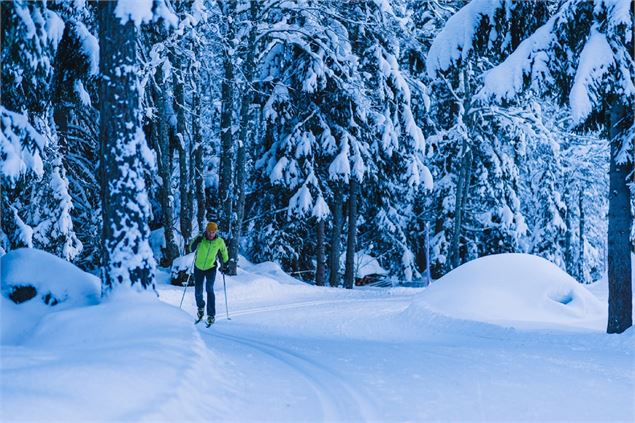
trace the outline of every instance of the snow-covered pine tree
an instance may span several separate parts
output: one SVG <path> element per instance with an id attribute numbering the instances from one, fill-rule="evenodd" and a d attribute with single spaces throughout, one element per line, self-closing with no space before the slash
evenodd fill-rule
<path id="1" fill-rule="evenodd" d="M 509 107 L 502 114 L 512 120 L 511 125 L 525 127 L 520 131 L 527 135 L 526 150 L 520 165 L 521 178 L 520 185 L 521 210 L 526 219 L 528 230 L 522 240 L 520 250 L 541 256 L 567 270 L 571 266 L 567 264 L 567 236 L 572 214 L 565 197 L 566 185 L 564 185 L 563 166 L 560 147 L 560 141 L 555 132 L 545 126 L 542 119 L 544 116 L 541 104 L 533 99 L 517 108 Z"/>
<path id="2" fill-rule="evenodd" d="M 260 176 L 257 189 L 260 194 L 255 214 L 263 216 L 254 222 L 256 230 L 252 242 L 254 258 L 276 260 L 290 270 L 314 270 L 311 260 L 302 263 L 303 257 L 311 257 L 315 249 L 312 224 L 312 217 L 323 220 L 328 213 L 327 200 L 342 197 L 342 184 L 347 182 L 352 168 L 349 158 L 349 152 L 358 148 L 356 139 L 349 129 L 360 118 L 357 111 L 360 102 L 352 80 L 356 62 L 351 53 L 348 33 L 334 11 L 335 2 L 286 2 L 282 9 L 269 9 L 267 13 L 267 29 L 259 36 L 265 44 L 264 58 L 260 66 L 260 77 L 271 92 L 263 101 L 263 116 L 266 127 L 263 149 L 256 164 Z M 332 284 L 339 284 L 339 253 L 335 254 L 331 250 L 331 264 L 337 254 L 337 267 L 330 277 Z M 331 235 L 339 239 L 341 227 L 335 224 L 337 235 Z"/>
<path id="3" fill-rule="evenodd" d="M 157 163 L 157 173 L 153 183 L 149 188 L 153 196 L 155 205 L 152 214 L 155 218 L 152 223 L 154 227 L 162 227 L 164 241 L 161 250 L 160 265 L 167 266 L 179 255 L 178 241 L 175 232 L 175 212 L 173 170 L 173 162 L 175 146 L 174 135 L 176 124 L 173 105 L 172 74 L 173 70 L 169 55 L 168 40 L 174 36 L 173 32 L 161 25 L 152 25 L 142 32 L 144 49 L 140 52 L 143 59 L 146 86 L 144 102 L 145 115 L 144 124 L 144 131 L 148 139 L 148 143 L 156 155 Z"/>
<path id="4" fill-rule="evenodd" d="M 200 0 L 192 1 L 175 3 L 176 12 L 179 18 L 178 27 L 173 31 L 175 35 L 170 41 L 170 57 L 173 63 L 174 105 L 176 124 L 175 140 L 178 148 L 179 162 L 179 197 L 180 207 L 179 211 L 180 233 L 185 242 L 191 238 L 192 232 L 199 225 L 194 225 L 195 192 L 193 188 L 194 174 L 196 170 L 193 166 L 194 148 L 192 137 L 192 128 L 190 123 L 201 118 L 193 115 L 191 106 L 193 96 L 188 88 L 188 82 L 193 79 L 192 71 L 197 69 L 197 58 L 194 53 L 196 46 L 200 39 L 199 35 L 200 27 L 206 17 L 205 8 Z"/>
<path id="5" fill-rule="evenodd" d="M 238 0 L 228 0 L 219 2 L 221 37 L 220 43 L 221 47 L 222 72 L 221 87 L 220 134 L 221 148 L 219 158 L 220 166 L 218 172 L 218 194 L 214 198 L 216 207 L 218 211 L 220 230 L 226 233 L 231 237 L 233 196 L 235 151 L 234 138 L 234 116 L 236 101 L 235 85 L 236 81 L 236 66 L 234 53 L 236 48 L 237 14 Z"/>
<path id="6" fill-rule="evenodd" d="M 53 116 L 59 137 L 59 149 L 63 165 L 68 171 L 68 190 L 73 202 L 71 214 L 77 236 L 83 247 L 81 253 L 73 260 L 82 268 L 94 268 L 99 265 L 101 245 L 100 232 L 101 224 L 101 209 L 99 183 L 97 175 L 99 163 L 98 116 L 93 103 L 98 99 L 96 78 L 99 67 L 99 47 L 97 38 L 92 34 L 96 32 L 93 6 L 82 2 L 73 3 L 58 1 L 49 3 L 49 7 L 59 15 L 65 23 L 64 30 L 54 61 L 54 79 L 52 85 L 52 98 Z"/>
<path id="7" fill-rule="evenodd" d="M 402 24 L 409 29 L 399 37 L 401 45 L 401 54 L 400 63 L 406 79 L 412 86 L 411 98 L 413 115 L 425 134 L 430 137 L 426 143 L 426 166 L 437 175 L 443 174 L 436 166 L 444 160 L 433 152 L 433 148 L 439 139 L 434 135 L 438 130 L 430 112 L 430 94 L 428 89 L 430 82 L 425 67 L 426 55 L 433 41 L 443 28 L 447 20 L 466 3 L 462 0 L 449 1 L 441 0 L 409 0 L 405 2 L 407 19 L 402 19 Z M 407 232 L 411 243 L 415 248 L 415 260 L 420 271 L 426 268 L 426 255 L 427 247 L 423 228 L 430 222 L 434 220 L 433 205 L 439 196 L 433 193 L 441 190 L 440 184 L 446 183 L 448 179 L 435 181 L 434 191 L 430 194 L 423 185 L 415 195 L 413 206 L 414 217 Z M 435 223 L 441 225 L 445 222 L 438 218 Z M 437 242 L 436 246 L 445 244 Z M 445 232 L 438 230 L 441 235 Z M 440 257 L 441 253 L 434 256 Z"/>
<path id="8" fill-rule="evenodd" d="M 436 200 L 433 205 L 436 215 L 433 227 L 433 269 L 436 274 L 450 270 L 466 260 L 493 253 L 517 251 L 526 227 L 520 206 L 518 165 L 524 151 L 525 138 L 512 123 L 491 109 L 487 103 L 478 102 L 474 96 L 484 72 L 504 59 L 522 39 L 524 34 L 530 33 L 547 19 L 548 9 L 544 2 L 509 2 L 500 0 L 475 0 L 466 5 L 448 20 L 443 30 L 435 39 L 428 52 L 427 61 L 428 74 L 432 81 L 434 119 L 439 126 L 439 132 L 430 138 L 438 158 L 436 165 L 439 183 L 435 187 Z"/>
<path id="9" fill-rule="evenodd" d="M 631 212 L 628 179 L 633 171 L 633 112 L 635 108 L 635 88 L 632 75 L 635 71 L 633 56 L 633 8 L 631 0 L 599 0 L 592 2 L 577 0 L 568 0 L 561 4 L 556 14 L 519 45 L 505 61 L 486 75 L 481 97 L 493 97 L 499 101 L 511 101 L 526 89 L 538 91 L 555 90 L 562 102 L 568 101 L 571 107 L 573 122 L 579 124 L 581 128 L 598 127 L 603 128 L 610 143 L 608 246 L 609 312 L 607 333 L 621 333 L 632 325 L 632 290 L 630 253 L 632 248 L 630 237 L 633 218 Z"/>
<path id="10" fill-rule="evenodd" d="M 608 154 L 606 141 L 596 133 L 581 135 L 573 133 L 569 123 L 569 110 L 548 99 L 542 99 L 541 104 L 535 103 L 535 107 L 541 107 L 541 121 L 533 121 L 532 125 L 535 135 L 528 144 L 526 157 L 521 168 L 522 176 L 523 213 L 526 217 L 529 229 L 523 250 L 542 256 L 557 264 L 584 284 L 599 278 L 604 268 L 604 260 L 606 249 L 606 199 L 608 164 L 605 159 Z"/>
<path id="11" fill-rule="evenodd" d="M 3 92 L 1 98 L 3 181 L 8 184 L 2 191 L 2 237 L 4 250 L 22 246 L 42 248 L 71 261 L 81 250 L 81 245 L 75 234 L 70 213 L 73 206 L 68 190 L 68 182 L 59 149 L 58 135 L 52 118 L 51 95 L 54 72 L 53 63 L 57 49 L 64 32 L 64 23 L 58 14 L 47 8 L 46 2 L 39 1 L 29 2 L 11 1 L 0 4 L 3 31 L 2 44 L 2 82 Z"/>
<path id="12" fill-rule="evenodd" d="M 432 179 L 427 167 L 423 164 L 425 143 L 423 133 L 414 117 L 411 91 L 417 90 L 420 97 L 425 89 L 423 85 L 407 79 L 407 75 L 399 64 L 401 41 L 411 37 L 406 24 L 406 8 L 402 2 L 385 3 L 370 1 L 358 1 L 342 6 L 340 12 L 347 16 L 346 23 L 350 36 L 353 54 L 359 57 L 359 70 L 367 99 L 364 104 L 365 126 L 360 128 L 359 134 L 368 150 L 364 155 L 367 176 L 363 179 L 360 207 L 360 215 L 366 218 L 361 224 L 363 245 L 359 247 L 366 252 L 371 244 L 372 251 L 379 259 L 381 264 L 397 277 L 409 281 L 419 276 L 415 261 L 413 237 L 409 234 L 414 218 L 413 205 L 420 186 L 432 189 Z"/>
<path id="13" fill-rule="evenodd" d="M 200 28 L 206 17 L 205 9 L 199 0 L 178 3 L 169 26 L 162 21 L 143 27 L 140 53 L 143 66 L 141 84 L 146 93 L 142 103 L 144 111 L 144 129 L 150 146 L 157 156 L 157 174 L 150 178 L 151 203 L 153 208 L 151 229 L 162 229 L 163 237 L 160 259 L 162 266 L 169 266 L 187 244 L 193 229 L 198 229 L 203 225 L 205 201 L 204 190 L 202 184 L 202 172 L 198 170 L 202 155 L 196 152 L 195 144 L 201 144 L 201 124 L 200 101 L 202 93 L 198 92 L 198 80 L 201 69 L 199 58 L 194 51 L 202 47 Z M 194 187 L 197 174 L 200 185 L 200 191 Z M 193 105 L 195 96 L 199 105 Z M 198 211 L 199 203 L 204 210 Z M 199 113 L 192 111 L 196 107 Z"/>
<path id="14" fill-rule="evenodd" d="M 252 120 L 254 114 L 252 109 L 254 96 L 254 78 L 256 70 L 258 25 L 261 17 L 259 0 L 250 0 L 240 21 L 244 23 L 244 30 L 239 31 L 244 35 L 245 40 L 241 44 L 238 53 L 241 57 L 241 90 L 242 94 L 239 99 L 240 106 L 238 116 L 238 123 L 239 129 L 237 134 L 236 149 L 236 161 L 234 169 L 234 195 L 232 200 L 234 203 L 232 207 L 231 236 L 228 247 L 229 251 L 230 261 L 227 267 L 227 273 L 234 276 L 237 272 L 237 268 L 239 248 L 243 234 L 242 230 L 245 212 L 245 207 L 247 184 L 248 149 L 252 148 L 253 128 Z"/>

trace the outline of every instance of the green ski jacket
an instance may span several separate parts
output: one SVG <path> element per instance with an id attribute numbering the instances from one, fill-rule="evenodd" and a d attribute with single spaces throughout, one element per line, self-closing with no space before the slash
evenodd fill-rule
<path id="1" fill-rule="evenodd" d="M 216 258 L 220 251 L 223 264 L 229 260 L 228 251 L 225 242 L 221 237 L 217 236 L 212 240 L 208 240 L 203 234 L 199 234 L 190 244 L 190 252 L 195 248 L 196 252 L 195 267 L 201 270 L 207 270 L 213 268 L 216 263 Z"/>

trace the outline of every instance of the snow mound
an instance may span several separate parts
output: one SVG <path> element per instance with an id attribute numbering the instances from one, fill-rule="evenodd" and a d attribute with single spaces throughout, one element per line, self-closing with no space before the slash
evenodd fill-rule
<path id="1" fill-rule="evenodd" d="M 105 301 L 95 306 L 73 308 L 49 314 L 19 346 L 3 346 L 0 367 L 3 377 L 0 383 L 3 399 L 2 421 L 198 421 L 219 420 L 223 406 L 220 400 L 214 401 L 201 395 L 212 391 L 220 397 L 226 397 L 226 383 L 228 375 L 223 374 L 219 358 L 206 348 L 198 330 L 192 323 L 191 316 L 176 307 L 164 304 L 151 292 L 138 293 L 132 288 L 120 287 Z"/>
<path id="2" fill-rule="evenodd" d="M 552 263 L 540 257 L 526 254 L 499 254 L 480 258 L 467 263 L 450 272 L 425 290 L 413 302 L 413 307 L 423 307 L 438 313 L 455 318 L 478 321 L 521 328 L 543 328 L 572 327 L 602 330 L 606 328 L 607 308 L 582 285 Z"/>
<path id="3" fill-rule="evenodd" d="M 255 264 L 250 263 L 246 260 L 239 260 L 239 266 L 243 268 L 246 272 L 272 279 L 275 285 L 284 284 L 304 284 L 300 281 L 284 271 L 277 263 L 268 261 Z"/>
<path id="4" fill-rule="evenodd" d="M 0 258 L 1 320 L 0 344 L 17 343 L 32 331 L 45 314 L 74 307 L 97 304 L 100 299 L 100 280 L 95 276 L 85 272 L 63 259 L 40 250 L 25 248 L 12 251 Z"/>
<path id="5" fill-rule="evenodd" d="M 15 298 L 16 290 L 22 288 L 26 291 L 26 297 L 20 298 L 18 302 L 36 300 L 52 306 L 62 304 L 73 306 L 89 305 L 98 303 L 100 296 L 100 280 L 95 276 L 85 272 L 65 260 L 44 251 L 28 248 L 24 248 L 12 251 L 1 257 L 1 293 L 6 298 Z"/>
<path id="6" fill-rule="evenodd" d="M 389 272 L 382 268 L 377 259 L 360 251 L 355 253 L 354 262 L 354 273 L 356 278 L 362 278 L 366 276 L 375 274 L 380 275 L 385 275 Z M 345 270 L 346 253 L 342 253 L 340 257 L 340 268 Z"/>

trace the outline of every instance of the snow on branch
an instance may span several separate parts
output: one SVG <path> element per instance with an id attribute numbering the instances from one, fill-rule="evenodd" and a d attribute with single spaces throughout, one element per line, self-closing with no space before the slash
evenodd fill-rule
<path id="1" fill-rule="evenodd" d="M 594 27 L 591 31 L 591 34 L 582 51 L 576 73 L 574 83 L 569 96 L 572 116 L 574 122 L 580 122 L 592 112 L 594 104 L 599 100 L 596 95 L 599 84 L 614 63 L 613 54 L 605 36 Z"/>
<path id="2" fill-rule="evenodd" d="M 491 97 L 495 97 L 497 101 L 513 98 L 525 88 L 525 77 L 531 74 L 532 88 L 537 88 L 542 81 L 551 80 L 551 75 L 548 65 L 550 52 L 548 51 L 554 40 L 553 27 L 557 14 L 527 39 L 522 42 L 508 58 L 485 74 L 483 88 L 478 92 L 477 97 L 483 99 Z"/>
<path id="3" fill-rule="evenodd" d="M 330 215 L 330 211 L 328 206 L 321 193 L 318 197 L 312 210 L 312 216 L 319 220 L 324 220 Z"/>
<path id="4" fill-rule="evenodd" d="M 168 7 L 165 0 L 117 0 L 117 5 L 115 9 L 115 16 L 121 19 L 121 24 L 124 25 L 130 20 L 138 27 L 145 23 L 162 19 L 166 26 L 176 27 L 178 23 L 178 18 L 174 12 Z"/>
<path id="5" fill-rule="evenodd" d="M 0 162 L 1 176 L 13 182 L 29 170 L 34 172 L 40 178 L 43 173 L 43 165 L 40 153 L 46 145 L 46 140 L 28 121 L 27 117 L 22 114 L 12 112 L 1 106 L 0 107 Z"/>
<path id="6" fill-rule="evenodd" d="M 502 0 L 473 0 L 461 9 L 449 19 L 441 32 L 434 40 L 428 52 L 426 66 L 428 74 L 431 78 L 435 78 L 439 72 L 445 71 L 454 65 L 459 60 L 464 61 L 469 55 L 473 47 L 476 32 L 483 18 L 487 17 L 492 22 L 496 10 L 502 7 Z"/>

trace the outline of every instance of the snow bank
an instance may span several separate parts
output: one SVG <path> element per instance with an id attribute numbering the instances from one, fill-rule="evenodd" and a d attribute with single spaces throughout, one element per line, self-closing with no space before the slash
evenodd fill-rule
<path id="1" fill-rule="evenodd" d="M 480 258 L 463 265 L 444 276 L 424 291 L 413 303 L 412 307 L 423 307 L 438 313 L 451 317 L 523 328 L 538 328 L 572 327 L 605 330 L 607 315 L 607 307 L 598 300 L 582 285 L 552 263 L 540 257 L 524 254 L 499 254 Z"/>
<path id="2" fill-rule="evenodd" d="M 138 293 L 131 289 L 120 288 L 100 305 L 75 308 L 49 314 L 38 326 L 31 337 L 18 346 L 3 346 L 1 368 L 3 377 L 1 383 L 3 402 L 1 420 L 6 421 L 151 421 L 159 418 L 166 421 L 201 420 L 217 418 L 222 407 L 220 401 L 201 400 L 200 393 L 212 391 L 222 395 L 224 387 L 217 358 L 207 349 L 189 315 L 175 307 L 162 303 L 150 292 Z"/>
<path id="3" fill-rule="evenodd" d="M 30 286 L 36 290 L 35 299 L 49 305 L 64 304 L 76 306 L 96 304 L 100 296 L 100 280 L 95 276 L 85 272 L 68 262 L 56 256 L 38 249 L 25 248 L 14 250 L 1 257 L 1 287 L 2 295 L 7 298 L 16 288 Z"/>
<path id="4" fill-rule="evenodd" d="M 264 262 L 256 264 L 249 263 L 242 255 L 238 260 L 239 269 L 247 273 L 243 278 L 247 280 L 255 278 L 261 279 L 271 279 L 268 281 L 275 285 L 286 284 L 307 286 L 304 283 L 284 272 L 284 271 L 279 264 L 272 262 Z M 239 270 L 239 277 L 241 273 Z"/>
<path id="5" fill-rule="evenodd" d="M 46 314 L 74 307 L 98 304 L 100 296 L 100 279 L 81 270 L 69 262 L 41 250 L 24 248 L 12 251 L 0 258 L 1 275 L 0 280 L 1 293 L 0 302 L 1 308 L 0 343 L 4 344 L 17 342 L 31 331 Z M 9 298 L 21 297 L 21 303 L 17 304 Z"/>

